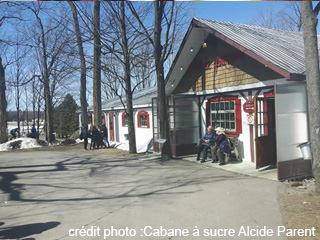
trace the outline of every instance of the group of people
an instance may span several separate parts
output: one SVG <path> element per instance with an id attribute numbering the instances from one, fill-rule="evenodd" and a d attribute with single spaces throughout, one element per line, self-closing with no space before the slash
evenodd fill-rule
<path id="1" fill-rule="evenodd" d="M 88 129 L 88 125 L 84 125 L 83 123 L 81 130 L 80 137 L 81 141 L 83 138 L 84 142 L 84 149 L 86 152 L 88 144 L 88 140 L 90 137 L 91 141 L 90 146 L 90 150 L 93 149 L 106 148 L 110 148 L 110 144 L 108 140 L 108 130 L 105 124 L 104 124 L 101 126 L 95 127 L 97 126 L 91 126 L 90 129 Z"/>
<path id="2" fill-rule="evenodd" d="M 218 127 L 215 129 L 211 126 L 207 127 L 207 132 L 204 137 L 201 138 L 199 144 L 198 143 L 197 156 L 197 161 L 200 161 L 200 157 L 201 151 L 203 152 L 203 156 L 201 162 L 202 163 L 206 161 L 207 159 L 207 151 L 211 149 L 212 157 L 212 162 L 217 162 L 217 157 L 220 165 L 224 165 L 225 163 L 224 154 L 222 153 L 231 153 L 231 147 L 229 143 L 228 137 L 225 135 L 224 130 L 222 127 Z"/>
<path id="3" fill-rule="evenodd" d="M 27 136 L 28 137 L 36 139 L 40 138 L 39 137 L 39 135 L 36 129 L 35 124 L 33 124 L 31 129 L 31 133 L 28 133 Z M 11 136 L 10 140 L 15 139 L 16 139 L 17 135 L 17 133 L 21 132 L 20 131 L 20 128 L 15 128 L 10 131 Z"/>

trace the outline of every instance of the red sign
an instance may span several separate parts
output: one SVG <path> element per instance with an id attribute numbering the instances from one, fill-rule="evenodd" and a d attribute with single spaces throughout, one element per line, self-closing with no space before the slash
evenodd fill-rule
<path id="1" fill-rule="evenodd" d="M 252 100 L 248 100 L 244 103 L 243 107 L 243 111 L 245 112 L 249 112 L 248 113 L 254 112 L 254 101 Z"/>

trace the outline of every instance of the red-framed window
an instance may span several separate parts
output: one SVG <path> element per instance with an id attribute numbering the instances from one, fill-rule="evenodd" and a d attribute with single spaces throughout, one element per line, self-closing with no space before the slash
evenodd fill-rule
<path id="1" fill-rule="evenodd" d="M 241 103 L 241 100 L 237 97 L 226 97 L 212 98 L 208 100 L 206 108 L 207 114 L 207 124 L 213 126 L 214 128 L 219 127 L 223 127 L 226 134 L 230 134 L 239 135 L 242 131 Z"/>
<path id="2" fill-rule="evenodd" d="M 106 124 L 106 114 L 104 113 L 102 113 L 101 116 L 103 120 L 103 124 Z"/>
<path id="3" fill-rule="evenodd" d="M 128 125 L 128 118 L 126 112 L 123 112 L 122 115 L 122 126 L 127 127 Z"/>
<path id="4" fill-rule="evenodd" d="M 138 111 L 137 117 L 138 127 L 141 128 L 148 128 L 150 127 L 149 120 L 149 116 L 148 112 L 144 111 L 140 111 L 139 113 Z"/>

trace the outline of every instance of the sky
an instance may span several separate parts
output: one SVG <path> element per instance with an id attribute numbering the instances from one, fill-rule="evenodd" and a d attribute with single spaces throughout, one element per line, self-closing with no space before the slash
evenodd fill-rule
<path id="1" fill-rule="evenodd" d="M 259 11 L 263 11 L 272 8 L 276 12 L 285 7 L 288 2 L 286 1 L 193 1 L 188 2 L 194 6 L 194 14 L 189 18 L 191 23 L 191 17 L 201 18 L 213 20 L 224 21 L 236 23 L 249 24 L 254 18 L 258 16 Z M 9 101 L 8 110 L 14 110 L 15 108 L 13 101 Z M 54 5 L 54 2 L 50 2 L 50 4 Z M 89 105 L 90 103 L 91 97 L 89 97 Z"/>
<path id="2" fill-rule="evenodd" d="M 258 12 L 261 10 L 265 10 L 269 8 L 273 8 L 273 10 L 277 11 L 281 9 L 286 6 L 287 1 L 202 1 L 198 2 L 194 2 L 195 10 L 195 17 L 213 20 L 224 21 L 236 23 L 248 24 L 253 18 L 257 16 Z"/>

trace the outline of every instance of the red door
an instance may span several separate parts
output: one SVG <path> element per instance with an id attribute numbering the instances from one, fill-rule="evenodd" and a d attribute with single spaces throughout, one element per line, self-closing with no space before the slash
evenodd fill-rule
<path id="1" fill-rule="evenodd" d="M 114 138 L 114 117 L 113 113 L 109 113 L 109 129 L 110 137 L 110 141 L 115 141 Z"/>
<path id="2" fill-rule="evenodd" d="M 274 164 L 276 164 L 276 155 L 275 122 L 275 117 L 274 98 L 258 98 L 257 96 L 255 103 L 255 130 L 256 152 L 256 169 L 263 167 Z"/>

